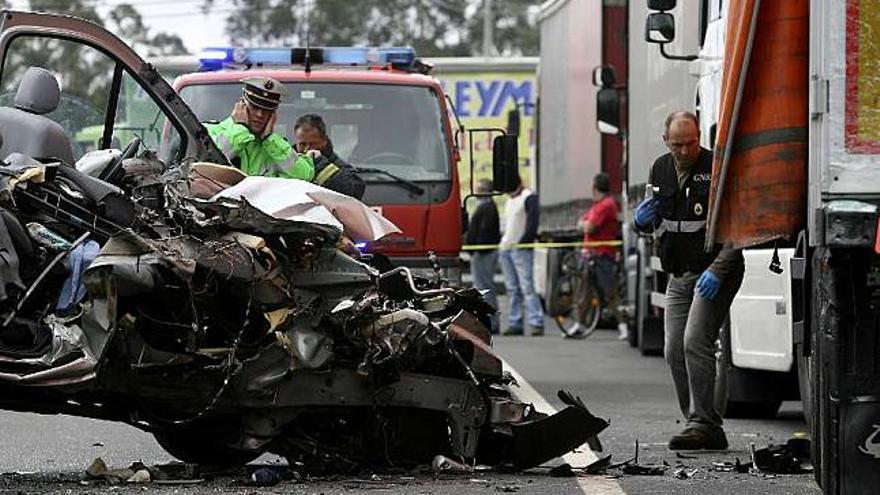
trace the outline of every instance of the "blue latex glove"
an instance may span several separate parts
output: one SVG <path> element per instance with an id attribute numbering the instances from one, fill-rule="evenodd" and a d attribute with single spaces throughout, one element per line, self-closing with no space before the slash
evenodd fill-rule
<path id="1" fill-rule="evenodd" d="M 651 198 L 643 201 L 636 207 L 634 220 L 637 227 L 643 228 L 654 223 L 657 217 L 657 211 L 659 204 L 659 200 L 655 198 Z"/>
<path id="2" fill-rule="evenodd" d="M 711 300 L 718 294 L 721 286 L 721 281 L 714 273 L 709 270 L 705 270 L 698 279 L 696 283 L 695 289 L 701 297 Z"/>

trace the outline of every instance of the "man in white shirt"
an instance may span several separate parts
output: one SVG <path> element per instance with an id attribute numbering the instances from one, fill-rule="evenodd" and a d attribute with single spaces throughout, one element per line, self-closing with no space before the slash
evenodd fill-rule
<path id="1" fill-rule="evenodd" d="M 509 298 L 508 325 L 504 335 L 524 335 L 524 323 L 529 326 L 530 335 L 543 335 L 543 309 L 539 298 L 535 292 L 533 280 L 533 249 L 514 247 L 519 244 L 534 243 L 537 236 L 539 217 L 538 197 L 533 191 L 524 187 L 518 177 L 519 185 L 515 191 L 509 193 L 509 199 L 505 208 L 505 228 L 501 240 L 499 257 Z"/>

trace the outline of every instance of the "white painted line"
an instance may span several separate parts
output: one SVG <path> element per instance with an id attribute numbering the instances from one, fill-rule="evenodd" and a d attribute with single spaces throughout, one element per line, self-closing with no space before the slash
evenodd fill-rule
<path id="1" fill-rule="evenodd" d="M 553 406 L 539 393 L 531 385 L 521 374 L 506 361 L 502 359 L 503 369 L 511 374 L 519 385 L 519 387 L 511 387 L 512 392 L 520 401 L 533 404 L 536 410 L 548 414 L 555 414 L 558 410 Z M 625 495 L 625 493 L 616 481 L 600 475 L 592 476 L 579 475 L 576 479 L 581 490 L 584 494 L 595 495 Z M 562 460 L 573 467 L 582 467 L 596 461 L 598 457 L 587 444 L 583 444 L 572 452 L 564 455 Z"/>

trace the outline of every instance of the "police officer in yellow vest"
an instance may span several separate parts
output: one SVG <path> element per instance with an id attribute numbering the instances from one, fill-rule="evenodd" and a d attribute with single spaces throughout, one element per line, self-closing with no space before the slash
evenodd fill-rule
<path id="1" fill-rule="evenodd" d="M 246 174 L 299 179 L 309 181 L 313 180 L 315 173 L 312 158 L 304 154 L 298 154 L 284 137 L 273 132 L 277 119 L 277 110 L 285 91 L 281 83 L 269 77 L 254 77 L 242 79 L 243 91 L 242 98 L 237 101 L 230 117 L 217 124 L 206 125 L 210 135 L 220 149 L 233 165 L 239 168 Z"/>

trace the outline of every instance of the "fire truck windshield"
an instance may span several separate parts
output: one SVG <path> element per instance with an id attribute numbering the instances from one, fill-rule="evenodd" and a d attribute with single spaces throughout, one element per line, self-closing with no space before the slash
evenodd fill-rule
<path id="1" fill-rule="evenodd" d="M 307 83 L 285 82 L 286 94 L 280 107 L 275 132 L 293 142 L 293 128 L 297 118 L 305 114 L 319 114 L 324 120 L 335 151 L 342 159 L 356 166 L 381 169 L 410 181 L 451 181 L 450 161 L 444 135 L 442 115 L 438 98 L 428 87 L 361 83 Z M 236 83 L 215 83 L 185 86 L 179 91 L 182 97 L 202 122 L 220 121 L 228 117 L 234 104 L 241 97 L 241 86 Z M 381 182 L 389 180 L 380 174 L 363 174 L 363 178 L 369 182 Z"/>

